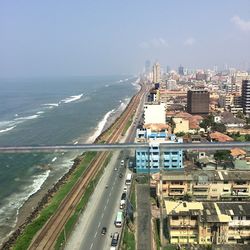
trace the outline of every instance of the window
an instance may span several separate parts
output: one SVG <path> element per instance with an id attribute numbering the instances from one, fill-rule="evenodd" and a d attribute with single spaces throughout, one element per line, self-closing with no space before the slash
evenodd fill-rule
<path id="1" fill-rule="evenodd" d="M 179 219 L 178 216 L 172 216 L 172 220 L 178 220 Z"/>
<path id="2" fill-rule="evenodd" d="M 196 216 L 191 216 L 191 220 L 196 220 Z"/>

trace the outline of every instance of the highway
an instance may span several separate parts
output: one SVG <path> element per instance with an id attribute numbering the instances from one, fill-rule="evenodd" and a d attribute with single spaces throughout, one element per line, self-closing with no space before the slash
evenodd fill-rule
<path id="1" fill-rule="evenodd" d="M 41 145 L 27 146 L 0 146 L 0 153 L 18 153 L 39 152 L 62 152 L 75 150 L 90 151 L 106 151 L 123 150 L 125 149 L 130 150 L 138 148 L 148 148 L 150 144 L 146 143 L 116 143 L 112 144 L 81 144 L 73 145 L 75 144 L 53 145 L 45 145 L 39 146 Z M 209 142 L 207 143 L 161 143 L 160 146 L 161 149 L 172 149 L 195 150 L 212 150 L 229 149 L 237 147 L 244 148 L 250 147 L 250 142 L 227 142 L 223 143 L 217 142 Z"/>
<path id="2" fill-rule="evenodd" d="M 114 223 L 115 218 L 118 211 L 120 211 L 119 207 L 120 199 L 123 189 L 125 181 L 126 172 L 125 168 L 120 166 L 120 157 L 116 157 L 120 154 L 117 151 L 112 163 L 106 168 L 102 178 L 98 184 L 94 193 L 82 217 L 79 221 L 79 223 L 68 242 L 65 248 L 67 250 L 77 249 L 82 250 L 104 250 L 109 249 L 111 243 L 111 239 L 110 235 L 116 232 L 120 233 L 121 229 L 115 228 Z M 101 235 L 102 227 L 106 227 L 107 231 L 106 235 Z M 123 172 L 123 176 L 121 179 L 118 175 Z M 118 167 L 118 170 L 114 170 L 114 165 Z M 108 188 L 105 186 L 108 185 Z"/>

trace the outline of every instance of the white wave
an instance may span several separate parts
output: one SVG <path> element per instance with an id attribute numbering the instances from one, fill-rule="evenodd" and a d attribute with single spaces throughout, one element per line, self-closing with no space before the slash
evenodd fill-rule
<path id="1" fill-rule="evenodd" d="M 39 111 L 35 114 L 42 114 L 46 112 L 43 111 Z"/>
<path id="2" fill-rule="evenodd" d="M 18 117 L 18 114 L 13 115 L 16 117 Z"/>
<path id="3" fill-rule="evenodd" d="M 81 94 L 77 95 L 71 96 L 65 99 L 64 99 L 60 101 L 64 103 L 68 103 L 81 99 L 83 95 L 83 94 Z"/>
<path id="4" fill-rule="evenodd" d="M 109 87 L 111 85 L 107 84 L 106 83 L 105 87 Z"/>
<path id="5" fill-rule="evenodd" d="M 8 226 L 8 227 L 13 229 L 15 226 L 17 222 L 17 216 L 19 212 L 19 210 L 28 198 L 35 193 L 40 189 L 42 185 L 48 177 L 50 173 L 50 170 L 47 170 L 47 171 L 34 177 L 33 178 L 33 182 L 29 185 L 24 188 L 21 193 L 15 193 L 11 195 L 3 201 L 4 205 L 0 207 L 0 228 Z"/>
<path id="6" fill-rule="evenodd" d="M 78 144 L 78 141 L 76 141 L 75 140 L 74 145 Z"/>
<path id="7" fill-rule="evenodd" d="M 98 123 L 97 127 L 93 135 L 88 138 L 87 143 L 93 143 L 95 139 L 99 136 L 104 128 L 105 125 L 107 121 L 110 116 L 115 110 L 115 109 L 112 110 L 106 113 L 102 120 Z"/>
<path id="8" fill-rule="evenodd" d="M 51 162 L 55 162 L 57 159 L 57 157 L 54 157 Z"/>
<path id="9" fill-rule="evenodd" d="M 37 114 L 33 115 L 32 115 L 24 117 L 16 118 L 15 121 L 22 121 L 35 119 L 39 117 L 39 115 Z"/>
<path id="10" fill-rule="evenodd" d="M 13 127 L 9 127 L 5 129 L 0 130 L 0 133 L 4 133 L 10 131 L 16 127 L 17 126 L 11 126 Z"/>
<path id="11" fill-rule="evenodd" d="M 120 104 L 118 108 L 117 109 L 118 112 L 122 112 L 126 107 L 128 104 L 130 100 L 130 98 L 125 98 L 123 102 L 120 102 Z"/>
<path id="12" fill-rule="evenodd" d="M 59 105 L 59 103 L 49 103 L 47 104 L 42 104 L 42 106 L 54 107 L 58 107 Z"/>

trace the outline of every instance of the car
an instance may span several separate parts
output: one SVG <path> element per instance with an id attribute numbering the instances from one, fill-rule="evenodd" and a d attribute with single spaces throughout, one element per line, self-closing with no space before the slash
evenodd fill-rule
<path id="1" fill-rule="evenodd" d="M 122 161 L 120 163 L 122 167 L 124 164 L 124 160 L 120 160 Z"/>
<path id="2" fill-rule="evenodd" d="M 105 228 L 104 226 L 101 231 L 101 234 L 104 235 L 106 234 L 107 230 L 106 226 Z"/>
<path id="3" fill-rule="evenodd" d="M 127 186 L 124 186 L 123 191 L 123 192 L 127 192 Z"/>
<path id="4" fill-rule="evenodd" d="M 119 169 L 116 167 L 113 169 L 116 171 Z"/>
<path id="5" fill-rule="evenodd" d="M 119 237 L 119 233 L 117 232 L 115 232 L 112 237 L 111 243 L 111 247 L 112 246 L 116 247 L 118 244 Z"/>
<path id="6" fill-rule="evenodd" d="M 122 172 L 121 174 L 120 172 L 119 177 L 122 178 L 123 176 Z"/>

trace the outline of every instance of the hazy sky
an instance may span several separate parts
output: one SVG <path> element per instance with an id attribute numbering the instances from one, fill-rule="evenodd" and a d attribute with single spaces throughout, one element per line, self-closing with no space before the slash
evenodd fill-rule
<path id="1" fill-rule="evenodd" d="M 136 73 L 143 68 L 145 60 L 149 59 L 153 62 L 157 59 L 165 68 L 168 64 L 173 68 L 181 64 L 190 68 L 212 67 L 216 65 L 221 67 L 226 64 L 234 66 L 250 67 L 250 0 L 191 0 L 187 1 L 181 0 L 98 0 L 85 0 L 73 1 L 59 0 L 55 1 L 51 0 L 29 1 L 21 0 L 0 0 L 0 77 L 13 76 L 47 76 L 82 75 Z"/>

